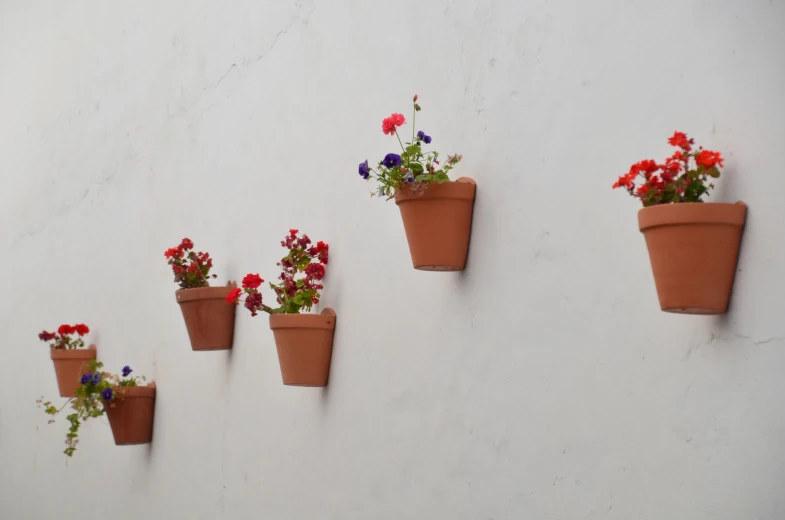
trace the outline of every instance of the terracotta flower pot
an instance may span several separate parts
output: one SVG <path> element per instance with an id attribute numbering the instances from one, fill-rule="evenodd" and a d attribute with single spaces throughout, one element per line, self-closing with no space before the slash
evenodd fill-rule
<path id="1" fill-rule="evenodd" d="M 152 439 L 156 390 L 156 386 L 153 382 L 146 386 L 126 387 L 114 387 L 115 396 L 112 401 L 103 403 L 110 425 L 116 445 L 130 445 L 151 443 Z"/>
<path id="2" fill-rule="evenodd" d="M 86 349 L 50 349 L 50 356 L 54 365 L 60 396 L 67 398 L 72 398 L 76 396 L 75 392 L 80 385 L 81 376 L 86 373 L 91 372 L 88 366 L 90 361 L 96 359 L 96 349 L 95 345 L 91 345 Z"/>
<path id="3" fill-rule="evenodd" d="M 464 269 L 468 252 L 476 187 L 474 181 L 466 176 L 456 181 L 430 185 L 422 194 L 415 194 L 408 185 L 401 188 L 395 195 L 395 201 L 400 210 L 413 263 L 415 269 L 437 271 L 459 271 Z"/>
<path id="4" fill-rule="evenodd" d="M 176 290 L 176 298 L 182 312 L 188 332 L 193 351 L 227 350 L 232 348 L 236 306 L 226 303 L 226 296 L 237 284 L 233 283 L 225 287 L 210 287 Z"/>
<path id="5" fill-rule="evenodd" d="M 650 257 L 661 309 L 667 312 L 691 314 L 721 314 L 726 312 L 733 283 L 747 207 L 742 201 L 734 204 L 712 203 L 682 203 L 653 206 L 641 209 L 638 216 L 640 230 L 644 234 Z"/>
<path id="6" fill-rule="evenodd" d="M 270 327 L 273 331 L 284 385 L 321 387 L 327 385 L 330 367 L 336 316 L 333 309 L 327 308 L 320 314 L 270 314 Z"/>

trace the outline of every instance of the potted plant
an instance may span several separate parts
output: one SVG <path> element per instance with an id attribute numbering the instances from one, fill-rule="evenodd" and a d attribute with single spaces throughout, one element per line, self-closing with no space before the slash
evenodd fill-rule
<path id="1" fill-rule="evenodd" d="M 67 416 L 70 426 L 66 438 L 67 447 L 63 453 L 72 457 L 78 443 L 78 433 L 82 424 L 89 419 L 107 415 L 116 445 L 129 445 L 151 443 L 156 392 L 155 382 L 145 386 L 138 385 L 140 380 L 145 381 L 144 377 L 131 377 L 132 369 L 126 365 L 122 371 L 122 376 L 101 371 L 103 364 L 94 360 L 89 363 L 89 372 L 82 375 L 75 396 L 58 409 L 49 402 L 38 401 L 39 405 L 44 405 L 46 413 L 52 416 L 48 423 L 53 423 L 57 414 L 70 404 L 73 411 Z"/>
<path id="2" fill-rule="evenodd" d="M 254 316 L 263 311 L 269 314 L 269 323 L 274 335 L 284 385 L 326 387 L 329 374 L 336 317 L 334 310 L 328 307 L 319 314 L 301 314 L 301 311 L 308 311 L 320 300 L 321 281 L 325 275 L 325 266 L 328 262 L 328 244 L 320 241 L 313 245 L 307 235 L 298 236 L 298 230 L 292 228 L 280 245 L 288 249 L 288 253 L 278 264 L 282 270 L 278 284 L 269 283 L 276 296 L 277 307 L 271 307 L 263 303 L 262 295 L 258 288 L 265 281 L 257 274 L 247 274 L 242 281 L 242 288 L 235 288 L 226 296 L 226 301 L 234 306 L 241 302 L 240 297 L 245 294 L 244 306 Z"/>
<path id="3" fill-rule="evenodd" d="M 638 213 L 639 228 L 646 240 L 661 308 L 665 312 L 692 314 L 723 314 L 727 309 L 739 253 L 742 232 L 746 217 L 747 206 L 741 201 L 734 204 L 716 203 L 703 203 L 702 197 L 714 188 L 713 179 L 719 178 L 723 160 L 721 153 L 694 147 L 694 140 L 681 132 L 676 132 L 667 142 L 678 149 L 660 165 L 652 160 L 644 160 L 635 164 L 613 184 L 613 188 L 624 188 L 645 206 Z"/>
<path id="4" fill-rule="evenodd" d="M 225 287 L 209 287 L 209 278 L 215 278 L 216 274 L 210 274 L 212 263 L 209 253 L 193 252 L 194 243 L 185 237 L 178 246 L 166 250 L 165 255 L 174 275 L 174 280 L 180 287 L 176 292 L 176 300 L 180 306 L 187 329 L 193 351 L 227 350 L 232 348 L 235 316 L 235 309 L 225 305 L 224 301 L 227 295 L 236 287 L 236 283 L 229 282 Z"/>
<path id="5" fill-rule="evenodd" d="M 50 342 L 50 356 L 54 365 L 60 396 L 69 398 L 74 397 L 81 375 L 89 370 L 88 363 L 96 358 L 96 345 L 90 345 L 87 349 L 83 348 L 85 344 L 82 337 L 89 333 L 89 327 L 84 324 L 71 325 L 63 324 L 58 328 L 57 332 L 42 331 L 38 336 L 41 341 Z"/>
<path id="6" fill-rule="evenodd" d="M 372 196 L 384 197 L 388 200 L 394 199 L 400 210 L 414 268 L 421 270 L 444 271 L 459 271 L 464 269 L 468 252 L 476 187 L 475 182 L 467 177 L 458 178 L 455 182 L 449 180 L 448 173 L 463 157 L 457 154 L 447 156 L 442 165 L 437 151 L 424 151 L 424 146 L 432 143 L 432 137 L 416 129 L 415 122 L 416 114 L 421 108 L 416 94 L 413 99 L 412 134 L 411 142 L 402 142 L 397 129 L 406 123 L 405 117 L 397 112 L 382 121 L 383 134 L 397 137 L 402 153 L 388 153 L 373 169 L 366 160 L 359 164 L 359 174 L 364 180 L 375 179 L 379 186 Z"/>

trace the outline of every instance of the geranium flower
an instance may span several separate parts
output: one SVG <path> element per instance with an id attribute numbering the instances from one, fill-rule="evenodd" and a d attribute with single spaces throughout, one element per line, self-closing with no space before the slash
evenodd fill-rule
<path id="1" fill-rule="evenodd" d="M 398 127 L 402 126 L 405 122 L 405 118 L 402 114 L 398 113 L 394 113 L 387 118 L 383 120 L 382 126 L 384 134 L 391 135 L 395 133 Z"/>
<path id="2" fill-rule="evenodd" d="M 695 158 L 697 164 L 706 168 L 711 168 L 716 166 L 723 167 L 723 159 L 720 153 L 707 150 L 701 150 Z"/>
<path id="3" fill-rule="evenodd" d="M 233 304 L 237 302 L 239 298 L 242 293 L 242 289 L 238 288 L 233 288 L 226 297 L 226 301 L 231 304 Z"/>
<path id="4" fill-rule="evenodd" d="M 70 335 L 74 333 L 75 333 L 75 328 L 69 325 L 65 324 L 63 324 L 58 328 L 58 332 L 61 336 L 66 335 Z"/>
<path id="5" fill-rule="evenodd" d="M 258 274 L 247 274 L 242 281 L 242 288 L 248 288 L 255 289 L 259 287 L 264 281 Z"/>
<path id="6" fill-rule="evenodd" d="M 78 324 L 74 326 L 75 332 L 81 336 L 83 336 L 88 333 L 89 333 L 90 329 L 84 324 Z"/>

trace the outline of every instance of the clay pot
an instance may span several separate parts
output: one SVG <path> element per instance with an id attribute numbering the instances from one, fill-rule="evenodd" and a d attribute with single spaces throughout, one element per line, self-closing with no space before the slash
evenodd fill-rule
<path id="1" fill-rule="evenodd" d="M 50 349 L 50 356 L 54 365 L 60 396 L 67 398 L 72 398 L 76 396 L 76 390 L 80 385 L 80 380 L 82 375 L 90 372 L 89 366 L 89 362 L 96 359 L 96 345 L 91 345 L 86 349 Z"/>
<path id="2" fill-rule="evenodd" d="M 106 412 L 116 445 L 133 445 L 150 443 L 152 439 L 156 390 L 156 386 L 154 382 L 146 386 L 120 387 L 114 387 L 115 397 L 109 402 L 103 402 L 105 412 Z"/>
<path id="3" fill-rule="evenodd" d="M 226 350 L 232 348 L 236 306 L 226 302 L 226 296 L 237 284 L 233 283 L 225 287 L 209 287 L 177 290 L 176 295 L 177 302 L 180 306 L 190 339 L 192 350 L 197 351 Z"/>
<path id="4" fill-rule="evenodd" d="M 408 184 L 403 187 L 395 194 L 395 201 L 400 210 L 413 263 L 415 269 L 435 271 L 459 271 L 464 269 L 468 252 L 471 231 L 473 208 L 476 186 L 473 180 L 467 177 L 463 177 L 454 182 L 447 182 L 440 184 L 431 184 L 422 194 L 415 194 Z"/>
<path id="5" fill-rule="evenodd" d="M 273 331 L 284 385 L 322 387 L 327 385 L 330 367 L 334 332 L 336 321 L 336 314 L 333 309 L 327 308 L 320 314 L 270 314 L 270 327 Z"/>
<path id="6" fill-rule="evenodd" d="M 734 204 L 712 203 L 681 203 L 653 206 L 641 209 L 638 216 L 640 230 L 644 234 L 650 257 L 661 309 L 667 312 L 690 314 L 721 314 L 726 312 L 733 283 L 743 227 L 745 223 L 747 207 L 742 201 Z"/>

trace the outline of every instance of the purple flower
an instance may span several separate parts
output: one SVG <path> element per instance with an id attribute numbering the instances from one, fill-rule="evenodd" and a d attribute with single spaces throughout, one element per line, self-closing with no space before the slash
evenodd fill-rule
<path id="1" fill-rule="evenodd" d="M 368 162 L 366 159 L 365 161 L 359 164 L 359 175 L 364 179 L 368 179 L 370 173 L 369 172 L 369 167 Z"/>
<path id="2" fill-rule="evenodd" d="M 383 163 L 387 168 L 392 168 L 401 165 L 401 159 L 400 155 L 392 153 L 388 153 L 384 158 Z"/>
<path id="3" fill-rule="evenodd" d="M 80 384 L 82 384 L 83 385 L 88 383 L 91 379 L 91 374 L 83 374 L 81 377 Z"/>
<path id="4" fill-rule="evenodd" d="M 423 131 L 418 131 L 417 134 L 418 139 L 419 139 L 425 142 L 426 144 L 430 144 L 432 140 L 432 138 L 424 133 Z"/>
<path id="5" fill-rule="evenodd" d="M 413 183 L 414 181 L 414 177 L 411 171 L 412 170 L 408 170 L 406 174 L 403 178 L 407 183 Z"/>
<path id="6" fill-rule="evenodd" d="M 101 374 L 96 372 L 97 373 L 92 373 L 92 376 L 90 382 L 90 386 L 94 386 L 101 382 L 102 378 Z"/>
<path id="7" fill-rule="evenodd" d="M 128 366 L 124 366 L 126 367 L 123 367 L 122 372 L 123 377 L 127 377 L 132 373 L 132 369 Z"/>
<path id="8" fill-rule="evenodd" d="M 101 394 L 104 401 L 108 401 L 112 399 L 113 395 L 113 390 L 110 388 L 106 388 Z"/>

